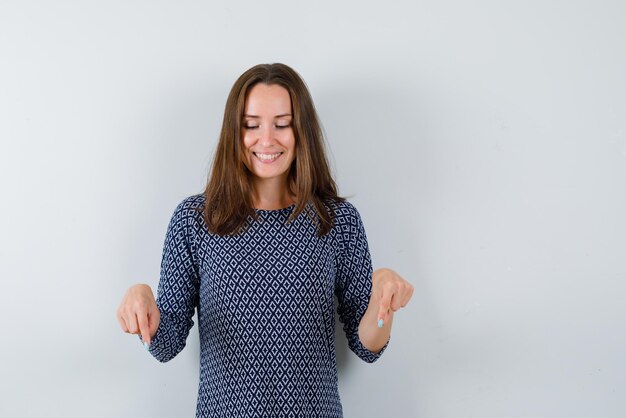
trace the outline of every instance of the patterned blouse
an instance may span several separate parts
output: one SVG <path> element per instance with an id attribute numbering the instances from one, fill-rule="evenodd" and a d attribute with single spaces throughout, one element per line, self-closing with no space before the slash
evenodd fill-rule
<path id="1" fill-rule="evenodd" d="M 157 297 L 161 322 L 148 350 L 160 362 L 169 361 L 184 348 L 197 308 L 200 342 L 200 375 L 196 417 L 342 417 L 342 406 L 339 398 L 335 346 L 334 295 L 337 299 L 337 310 L 351 350 L 364 361 L 371 363 L 378 359 L 387 346 L 378 353 L 373 353 L 363 346 L 358 337 L 358 325 L 370 301 L 372 268 L 367 241 L 360 215 L 354 206 L 346 201 L 336 205 L 334 226 L 326 236 L 318 237 L 316 225 L 304 211 L 290 223 L 285 222 L 296 206 L 275 210 L 256 210 L 258 218 L 249 217 L 245 230 L 236 236 L 221 236 L 208 232 L 201 212 L 206 198 L 201 194 L 185 198 L 177 207 L 170 221 L 165 239 Z"/>

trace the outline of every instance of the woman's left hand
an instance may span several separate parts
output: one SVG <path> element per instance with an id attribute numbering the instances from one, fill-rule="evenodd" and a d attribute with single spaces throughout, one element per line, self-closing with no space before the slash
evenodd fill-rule
<path id="1" fill-rule="evenodd" d="M 394 271 L 386 268 L 382 268 L 373 272 L 372 277 L 372 291 L 367 309 L 362 318 L 359 324 L 359 337 L 365 348 L 374 353 L 378 353 L 385 345 L 389 339 L 392 327 L 393 313 L 403 307 L 407 305 L 413 294 L 413 286 Z"/>
<path id="2" fill-rule="evenodd" d="M 373 272 L 372 279 L 372 301 L 379 303 L 378 316 L 378 322 L 380 328 L 384 323 L 389 323 L 394 312 L 407 305 L 412 296 L 414 290 L 413 286 L 394 271 L 387 268 L 381 268 Z"/>

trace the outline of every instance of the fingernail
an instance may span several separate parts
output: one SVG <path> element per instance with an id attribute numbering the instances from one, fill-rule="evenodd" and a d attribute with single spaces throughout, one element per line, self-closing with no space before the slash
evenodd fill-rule
<path id="1" fill-rule="evenodd" d="M 149 349 L 149 345 L 148 342 L 144 342 L 143 344 L 146 351 L 150 350 Z"/>
<path id="2" fill-rule="evenodd" d="M 382 318 L 378 320 L 378 328 L 382 328 L 384 324 L 384 322 Z"/>

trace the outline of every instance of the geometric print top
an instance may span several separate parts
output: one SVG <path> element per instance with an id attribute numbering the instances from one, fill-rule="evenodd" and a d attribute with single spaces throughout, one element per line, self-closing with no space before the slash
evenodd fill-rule
<path id="1" fill-rule="evenodd" d="M 205 201 L 203 193 L 185 198 L 177 207 L 170 221 L 165 240 L 156 302 L 160 312 L 160 324 L 149 348 L 150 353 L 161 362 L 169 361 L 183 349 L 197 309 L 200 341 L 200 367 L 196 417 L 342 417 L 342 408 L 339 396 L 335 347 L 334 297 L 337 297 L 339 315 L 351 350 L 367 363 L 376 361 L 388 345 L 378 353 L 373 353 L 363 346 L 358 337 L 358 324 L 368 305 L 372 289 L 372 266 L 365 232 L 358 210 L 348 202 L 337 203 L 333 228 L 324 237 L 318 237 L 317 228 L 304 211 L 290 223 L 285 223 L 296 206 L 275 210 L 256 210 L 259 219 L 249 218 L 245 229 L 236 236 L 219 236 L 208 231 L 201 211 Z"/>

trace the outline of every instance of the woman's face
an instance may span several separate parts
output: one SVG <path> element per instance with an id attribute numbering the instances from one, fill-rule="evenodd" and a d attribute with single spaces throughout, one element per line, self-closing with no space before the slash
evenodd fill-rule
<path id="1" fill-rule="evenodd" d="M 286 179 L 290 167 L 295 157 L 295 139 L 292 124 L 291 100 L 288 92 L 283 86 L 258 83 L 249 92 L 246 101 L 243 120 L 243 142 L 246 152 L 246 165 L 258 179 Z"/>

